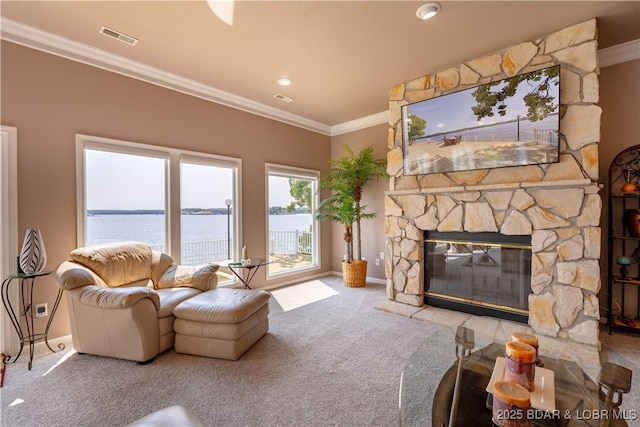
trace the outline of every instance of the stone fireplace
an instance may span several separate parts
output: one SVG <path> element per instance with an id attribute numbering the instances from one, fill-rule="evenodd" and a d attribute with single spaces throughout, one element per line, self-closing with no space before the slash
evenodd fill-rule
<path id="1" fill-rule="evenodd" d="M 528 324 L 538 333 L 566 338 L 588 344 L 598 344 L 601 230 L 599 226 L 602 207 L 598 184 L 598 145 L 600 137 L 600 109 L 598 105 L 598 81 L 596 19 L 472 60 L 451 68 L 398 85 L 390 91 L 390 120 L 388 166 L 390 188 L 385 197 L 385 269 L 388 299 L 418 307 L 424 305 L 424 282 L 425 232 L 495 233 L 505 236 L 527 236 L 531 243 L 531 284 L 528 293 Z M 555 64 L 561 65 L 560 159 L 558 163 L 422 175 L 404 175 L 401 106 L 549 66 Z"/>

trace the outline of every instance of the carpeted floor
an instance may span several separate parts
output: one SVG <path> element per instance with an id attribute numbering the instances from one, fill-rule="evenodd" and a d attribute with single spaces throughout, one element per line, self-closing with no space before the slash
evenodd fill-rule
<path id="1" fill-rule="evenodd" d="M 374 305 L 385 298 L 384 286 L 372 284 L 356 289 L 343 287 L 340 276 L 314 281 L 312 295 L 320 294 L 323 298 L 311 298 L 314 302 L 284 311 L 275 298 L 271 299 L 270 332 L 238 361 L 228 361 L 177 354 L 172 350 L 162 353 L 149 365 L 88 355 L 79 355 L 69 350 L 36 358 L 31 372 L 27 370 L 24 356 L 14 365 L 9 365 L 1 394 L 2 426 L 112 426 L 125 425 L 153 411 L 175 404 L 190 407 L 210 426 L 393 426 L 398 424 L 398 394 L 400 377 L 407 360 L 426 337 L 444 327 L 374 310 Z"/>
<path id="2" fill-rule="evenodd" d="M 402 372 L 416 350 L 431 337 L 450 343 L 445 337 L 451 334 L 451 347 L 444 345 L 438 356 L 429 360 L 429 371 L 442 372 L 454 362 L 453 329 L 435 322 L 412 319 L 373 308 L 386 300 L 384 285 L 370 284 L 358 289 L 343 287 L 341 277 L 329 277 L 275 291 L 270 303 L 270 332 L 236 362 L 177 354 L 171 349 L 146 366 L 132 362 L 88 355 L 79 355 L 69 348 L 57 354 L 46 353 L 35 358 L 33 370 L 27 371 L 25 355 L 16 363 L 8 365 L 4 387 L 0 389 L 1 425 L 9 427 L 36 426 L 121 426 L 132 422 L 155 410 L 177 404 L 189 407 L 211 426 L 397 426 L 399 422 L 398 394 Z M 603 334 L 603 343 L 606 357 L 638 371 L 640 337 L 615 333 L 611 336 Z M 635 376 L 631 394 L 625 396 L 623 405 L 628 409 L 638 409 L 640 386 Z M 640 425 L 639 421 L 631 420 L 629 426 Z M 433 388 L 440 381 L 433 377 Z"/>

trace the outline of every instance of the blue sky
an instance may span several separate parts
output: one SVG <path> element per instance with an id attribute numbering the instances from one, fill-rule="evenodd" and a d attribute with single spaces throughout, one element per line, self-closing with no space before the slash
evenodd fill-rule
<path id="1" fill-rule="evenodd" d="M 94 150 L 86 150 L 87 168 L 87 209 L 164 209 L 164 160 L 139 156 L 125 155 Z M 183 163 L 182 167 L 181 206 L 187 208 L 226 208 L 225 200 L 232 198 L 231 188 L 232 176 L 228 169 L 210 167 Z M 289 194 L 288 179 L 272 179 L 270 201 L 272 206 L 286 206 L 293 200 Z"/>
<path id="2" fill-rule="evenodd" d="M 478 88 L 476 87 L 430 99 L 425 101 L 412 104 L 408 106 L 408 112 L 427 120 L 425 135 L 430 135 L 453 131 L 465 128 L 485 125 L 515 119 L 517 115 L 526 116 L 527 108 L 523 100 L 524 95 L 528 93 L 532 87 L 526 82 L 521 82 L 515 95 L 507 99 L 507 116 L 503 117 L 497 114 L 494 107 L 494 117 L 485 117 L 479 122 L 470 108 L 476 104 L 475 98 L 471 94 Z M 505 85 L 498 85 L 491 90 L 497 90 Z M 557 94 L 559 90 L 557 86 L 553 89 Z"/>

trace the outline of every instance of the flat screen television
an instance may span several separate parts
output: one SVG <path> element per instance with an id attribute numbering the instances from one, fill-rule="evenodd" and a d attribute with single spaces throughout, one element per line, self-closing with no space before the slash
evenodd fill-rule
<path id="1" fill-rule="evenodd" d="M 402 107 L 404 170 L 405 175 L 413 175 L 540 164 L 559 162 L 560 65 L 556 65 L 542 69 L 406 105 Z"/>

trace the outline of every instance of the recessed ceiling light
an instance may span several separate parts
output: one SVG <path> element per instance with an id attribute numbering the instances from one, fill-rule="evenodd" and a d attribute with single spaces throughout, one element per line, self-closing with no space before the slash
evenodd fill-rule
<path id="1" fill-rule="evenodd" d="M 277 83 L 282 86 L 288 86 L 292 84 L 292 80 L 288 78 L 284 77 L 277 80 Z"/>
<path id="2" fill-rule="evenodd" d="M 420 19 L 425 20 L 429 19 L 433 17 L 438 13 L 440 9 L 440 5 L 437 3 L 428 3 L 419 7 L 416 12 L 416 16 Z"/>

